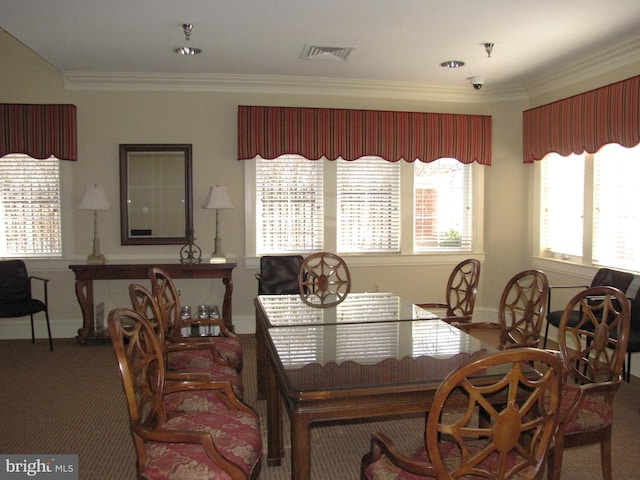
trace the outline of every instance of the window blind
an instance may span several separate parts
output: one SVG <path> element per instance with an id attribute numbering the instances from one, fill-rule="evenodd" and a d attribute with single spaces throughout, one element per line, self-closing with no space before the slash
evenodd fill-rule
<path id="1" fill-rule="evenodd" d="M 287 155 L 274 160 L 256 159 L 256 249 L 258 255 L 276 253 L 297 253 L 322 250 L 323 242 L 323 223 L 324 219 L 323 196 L 323 177 L 322 162 L 309 161 L 295 155 Z"/>
<path id="2" fill-rule="evenodd" d="M 363 252 L 399 252 L 400 242 L 400 162 L 391 163 L 377 157 L 364 157 L 352 163 L 341 159 L 337 161 L 337 248 L 340 253 Z"/>
<path id="3" fill-rule="evenodd" d="M 0 158 L 0 223 L 2 227 L 0 233 L 0 256 L 62 256 L 61 230 L 61 216 L 60 167 L 58 159 L 36 160 L 25 155 L 13 154 Z"/>
<path id="4" fill-rule="evenodd" d="M 570 256 L 583 257 L 585 161 L 583 155 L 572 155 L 565 157 L 553 153 L 546 156 L 541 169 L 541 249 L 552 256 L 558 255 L 562 257 Z"/>
<path id="5" fill-rule="evenodd" d="M 638 243 L 640 232 L 640 212 L 637 206 L 638 182 L 640 175 L 640 145 L 630 149 L 614 144 L 604 147 L 594 155 L 594 206 L 593 229 L 593 263 L 634 271 L 640 271 L 640 247 Z"/>

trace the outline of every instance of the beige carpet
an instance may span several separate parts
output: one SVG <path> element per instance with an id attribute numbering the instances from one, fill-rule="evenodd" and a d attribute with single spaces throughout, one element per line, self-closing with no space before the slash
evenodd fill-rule
<path id="1" fill-rule="evenodd" d="M 135 458 L 128 428 L 128 415 L 114 356 L 110 345 L 91 345 L 80 347 L 72 340 L 56 340 L 54 352 L 49 352 L 45 341 L 33 345 L 27 340 L 0 341 L 0 370 L 2 382 L 0 393 L 0 453 L 79 454 L 80 480 L 135 480 Z M 422 442 L 423 417 L 418 416 L 409 418 L 379 419 L 375 421 L 339 422 L 319 425 L 312 430 L 312 479 L 339 480 L 357 479 L 360 457 L 368 448 L 370 431 L 379 430 L 391 435 L 403 448 L 410 449 Z M 640 379 L 633 377 L 631 384 L 624 384 L 617 396 L 614 432 L 614 480 L 640 479 L 640 449 L 637 439 L 640 432 Z M 598 445 L 567 450 L 562 478 L 566 480 L 601 480 Z M 242 336 L 245 355 L 245 400 L 256 408 L 262 417 L 264 430 L 265 401 L 255 401 L 255 344 L 252 336 Z M 268 467 L 265 461 L 259 478 L 265 480 L 290 480 L 289 448 L 281 467 Z M 289 437 L 285 434 L 286 446 Z"/>

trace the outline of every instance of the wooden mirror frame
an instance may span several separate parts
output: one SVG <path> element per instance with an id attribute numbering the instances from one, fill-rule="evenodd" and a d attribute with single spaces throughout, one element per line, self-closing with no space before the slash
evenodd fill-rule
<path id="1" fill-rule="evenodd" d="M 121 226 L 121 245 L 164 245 L 185 244 L 188 240 L 188 232 L 193 231 L 192 170 L 192 144 L 120 144 L 119 152 L 120 160 L 120 204 Z M 182 152 L 185 164 L 184 168 L 185 202 L 185 223 L 184 236 L 161 237 L 153 236 L 130 236 L 129 207 L 128 209 L 129 189 L 128 166 L 129 154 L 136 152 Z"/>

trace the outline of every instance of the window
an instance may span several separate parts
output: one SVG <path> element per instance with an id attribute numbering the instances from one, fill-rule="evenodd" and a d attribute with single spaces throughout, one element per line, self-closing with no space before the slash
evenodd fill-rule
<path id="1" fill-rule="evenodd" d="M 259 158 L 246 162 L 247 220 L 247 256 L 293 253 L 307 253 L 324 250 L 339 253 L 397 254 L 469 252 L 475 246 L 474 237 L 475 194 L 477 187 L 477 166 L 464 164 L 454 159 L 442 159 L 429 163 L 389 162 L 378 157 L 363 157 L 354 161 L 308 160 L 296 155 L 285 155 L 273 160 Z"/>
<path id="2" fill-rule="evenodd" d="M 473 181 L 473 167 L 450 158 L 443 158 L 430 163 L 414 162 L 414 250 L 420 252 L 443 250 L 447 249 L 470 250 L 472 241 Z"/>
<path id="3" fill-rule="evenodd" d="M 629 149 L 616 144 L 604 145 L 596 154 L 572 155 L 568 157 L 562 157 L 556 154 L 549 154 L 541 161 L 541 198 L 540 247 L 546 256 L 577 261 L 587 265 L 591 264 L 635 271 L 640 271 L 640 248 L 636 246 L 640 228 L 640 212 L 637 207 L 637 193 L 640 188 L 640 145 Z"/>
<path id="4" fill-rule="evenodd" d="M 11 154 L 0 158 L 0 256 L 7 257 L 19 256 L 28 257 L 62 256 L 61 225 L 60 161 L 53 157 L 46 160 L 34 159 L 25 155 Z"/>

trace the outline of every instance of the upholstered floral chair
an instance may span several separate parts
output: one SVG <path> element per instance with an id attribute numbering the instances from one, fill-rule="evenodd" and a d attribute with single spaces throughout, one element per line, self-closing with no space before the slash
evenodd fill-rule
<path id="1" fill-rule="evenodd" d="M 135 283 L 129 285 L 129 294 L 134 309 L 150 321 L 157 335 L 164 353 L 165 373 L 166 378 L 170 380 L 178 380 L 203 378 L 200 374 L 204 374 L 206 378 L 219 381 L 228 381 L 237 397 L 242 399 L 244 391 L 241 375 L 223 358 L 211 342 L 196 343 L 192 342 L 171 342 L 166 340 L 164 322 L 159 306 L 151 292 L 143 286 Z"/>
<path id="2" fill-rule="evenodd" d="M 611 441 L 614 397 L 622 381 L 622 371 L 628 340 L 630 324 L 630 301 L 623 292 L 613 287 L 601 286 L 582 290 L 570 300 L 564 310 L 560 320 L 558 342 L 564 365 L 567 371 L 566 380 L 562 393 L 561 421 L 549 466 L 549 479 L 560 480 L 564 448 L 600 443 L 602 473 L 605 480 L 612 480 Z"/>
<path id="3" fill-rule="evenodd" d="M 187 343 L 194 343 L 211 342 L 230 367 L 234 367 L 239 373 L 242 369 L 243 355 L 241 343 L 238 337 L 226 327 L 223 319 L 201 319 L 197 318 L 181 319 L 181 308 L 179 295 L 174 283 L 168 273 L 158 267 L 153 267 L 148 270 L 152 286 L 151 290 L 154 295 L 164 317 L 165 334 L 168 341 Z M 203 337 L 187 337 L 182 335 L 182 327 L 188 328 L 192 325 L 206 325 L 216 326 L 219 330 L 219 335 Z"/>
<path id="4" fill-rule="evenodd" d="M 361 460 L 361 480 L 440 480 L 465 479 L 520 480 L 541 478 L 558 423 L 563 370 L 562 363 L 558 354 L 528 347 L 503 351 L 475 360 L 454 370 L 442 383 L 436 393 L 426 421 L 424 445 L 411 455 L 404 455 L 387 436 L 381 433 L 374 433 L 371 438 L 371 449 Z M 541 367 L 539 375 L 531 366 L 532 362 Z"/>
<path id="5" fill-rule="evenodd" d="M 163 351 L 153 326 L 149 321 L 132 309 L 114 309 L 109 316 L 109 330 L 119 366 L 128 407 L 132 435 L 137 456 L 138 479 L 199 478 L 222 478 L 236 480 L 256 479 L 261 467 L 262 445 L 259 418 L 255 411 L 235 397 L 228 382 L 205 382 L 189 381 L 166 384 Z M 180 396 L 173 399 L 174 407 L 185 407 L 169 409 L 167 397 Z"/>

